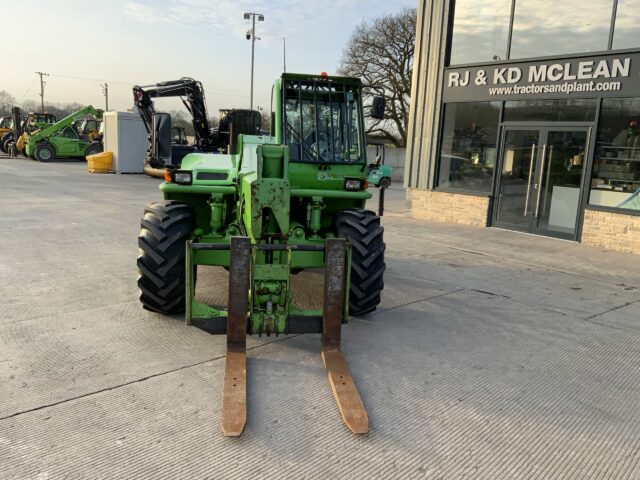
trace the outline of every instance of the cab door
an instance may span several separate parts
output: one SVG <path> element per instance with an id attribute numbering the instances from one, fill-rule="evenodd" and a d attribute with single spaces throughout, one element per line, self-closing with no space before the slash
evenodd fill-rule
<path id="1" fill-rule="evenodd" d="M 82 155 L 89 143 L 81 140 L 76 130 L 73 126 L 68 126 L 63 129 L 56 137 L 54 142 L 56 149 L 57 156 L 69 156 Z"/>

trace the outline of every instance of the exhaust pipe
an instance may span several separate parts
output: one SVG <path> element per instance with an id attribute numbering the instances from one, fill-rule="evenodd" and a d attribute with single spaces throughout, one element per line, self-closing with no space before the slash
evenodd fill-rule
<path id="1" fill-rule="evenodd" d="M 153 177 L 165 179 L 165 170 L 152 167 L 152 166 L 148 164 L 146 165 L 145 165 L 143 170 L 146 175 Z"/>

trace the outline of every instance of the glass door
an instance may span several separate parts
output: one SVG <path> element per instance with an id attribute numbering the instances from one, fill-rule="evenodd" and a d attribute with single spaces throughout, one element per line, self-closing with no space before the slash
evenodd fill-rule
<path id="1" fill-rule="evenodd" d="M 582 179 L 589 134 L 589 129 L 550 129 L 546 131 L 543 155 L 537 177 L 539 181 L 536 185 L 535 233 L 570 239 L 575 238 L 581 193 Z"/>
<path id="2" fill-rule="evenodd" d="M 542 149 L 541 134 L 540 129 L 520 129 L 504 128 L 501 151 L 502 155 L 500 164 L 499 187 L 494 219 L 494 226 L 514 230 L 529 232 L 534 229 L 532 212 L 536 211 L 532 201 L 535 199 L 534 184 L 537 168 L 538 158 Z"/>
<path id="3" fill-rule="evenodd" d="M 570 239 L 575 239 L 583 178 L 583 166 L 585 161 L 590 129 L 586 127 L 528 128 L 505 127 L 503 133 L 497 201 L 494 213 L 494 226 L 503 228 Z"/>

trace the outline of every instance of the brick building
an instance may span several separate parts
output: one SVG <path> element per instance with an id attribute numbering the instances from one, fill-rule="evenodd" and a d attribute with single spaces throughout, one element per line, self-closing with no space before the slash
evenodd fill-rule
<path id="1" fill-rule="evenodd" d="M 439 221 L 502 228 L 555 237 L 640 254 L 640 11 L 635 0 L 592 0 L 587 4 L 582 0 L 485 0 L 422 0 L 419 5 L 405 178 L 413 217 Z"/>

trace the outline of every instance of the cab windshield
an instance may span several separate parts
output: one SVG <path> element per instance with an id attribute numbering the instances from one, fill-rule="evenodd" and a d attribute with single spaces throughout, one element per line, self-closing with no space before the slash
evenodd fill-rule
<path id="1" fill-rule="evenodd" d="M 283 91 L 284 115 L 283 129 L 284 141 L 289 147 L 290 160 L 296 162 L 335 163 L 357 163 L 362 161 L 361 133 L 359 124 L 360 112 L 358 89 L 356 85 L 339 84 L 328 80 L 292 80 L 286 80 Z"/>

